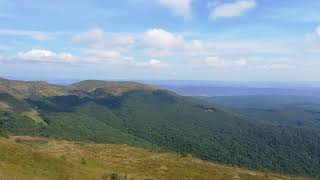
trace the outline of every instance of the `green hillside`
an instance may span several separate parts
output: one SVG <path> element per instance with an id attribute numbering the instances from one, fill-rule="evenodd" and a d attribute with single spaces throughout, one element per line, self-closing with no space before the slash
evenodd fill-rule
<path id="1" fill-rule="evenodd" d="M 133 147 L 126 145 L 98 144 L 73 142 L 67 141 L 59 141 L 50 139 L 34 137 L 10 137 L 10 139 L 0 138 L 0 161 L 1 165 L 0 172 L 0 179 L 11 180 L 25 180 L 44 179 L 59 180 L 63 179 L 78 180 L 97 179 L 95 180 L 119 179 L 117 180 L 136 179 L 187 179 L 204 180 L 209 178 L 213 180 L 230 179 L 259 180 L 272 180 L 276 179 L 289 180 L 303 180 L 303 178 L 293 177 L 270 173 L 257 172 L 239 168 L 220 165 L 211 163 L 194 158 L 189 155 L 185 156 L 171 153 L 161 153 Z"/>
<path id="2" fill-rule="evenodd" d="M 320 132 L 316 129 L 307 129 L 269 124 L 236 116 L 231 112 L 227 112 L 208 104 L 204 101 L 180 96 L 168 91 L 158 89 L 148 86 L 136 87 L 118 85 L 121 91 L 109 91 L 109 82 L 93 81 L 86 81 L 70 86 L 61 86 L 62 90 L 68 90 L 62 95 L 49 96 L 48 93 L 37 93 L 37 87 L 31 95 L 27 93 L 18 97 L 11 91 L 2 94 L 0 101 L 4 105 L 0 106 L 0 126 L 2 131 L 10 134 L 21 135 L 43 136 L 71 140 L 104 143 L 124 144 L 156 150 L 172 151 L 184 154 L 190 153 L 194 156 L 205 160 L 265 171 L 272 171 L 295 175 L 319 177 L 320 173 Z M 75 88 L 81 84 L 81 89 Z"/>
<path id="3" fill-rule="evenodd" d="M 207 101 L 212 103 L 218 105 L 226 110 L 231 112 L 236 113 L 244 118 L 262 122 L 267 123 L 271 123 L 275 125 L 298 127 L 299 128 L 305 128 L 320 129 L 320 97 L 304 96 L 292 96 L 270 95 L 251 95 L 249 96 L 222 96 L 216 97 L 206 98 Z"/>
<path id="4" fill-rule="evenodd" d="M 9 80 L 0 78 L 0 92 L 3 93 L 8 93 L 14 96 L 19 98 L 23 98 L 35 95 L 46 96 L 54 96 L 63 95 L 67 93 L 69 88 L 65 87 L 56 85 L 48 84 L 47 82 L 41 81 L 25 81 Z"/>
<path id="5" fill-rule="evenodd" d="M 159 88 L 134 82 L 124 81 L 120 82 L 110 81 L 88 80 L 75 83 L 69 86 L 63 86 L 51 84 L 43 81 L 27 81 L 11 80 L 0 78 L 0 93 L 7 93 L 18 98 L 25 98 L 33 96 L 47 96 L 45 97 L 54 96 L 60 96 L 73 94 L 80 95 L 87 95 L 91 93 L 98 95 L 98 93 L 108 93 L 114 95 L 120 95 L 123 93 L 133 90 L 155 90 Z"/>
<path id="6" fill-rule="evenodd" d="M 89 80 L 85 80 L 87 81 L 83 81 L 76 83 L 75 83 L 70 86 L 80 90 L 88 92 L 94 91 L 97 89 L 104 90 L 104 91 L 112 94 L 117 95 L 133 90 L 154 90 L 158 88 L 151 86 L 138 83 L 134 82 L 117 82 L 107 81 Z"/>

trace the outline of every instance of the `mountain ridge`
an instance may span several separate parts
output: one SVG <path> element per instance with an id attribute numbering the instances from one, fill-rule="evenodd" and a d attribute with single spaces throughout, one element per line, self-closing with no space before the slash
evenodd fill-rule
<path id="1" fill-rule="evenodd" d="M 159 89 L 157 87 L 130 81 L 114 81 L 92 80 L 85 80 L 69 85 L 58 85 L 49 83 L 45 81 L 30 81 L 12 80 L 0 78 L 0 92 L 6 92 L 12 95 L 20 98 L 27 97 L 37 94 L 35 95 L 46 96 L 53 96 L 70 95 L 74 91 L 78 90 L 87 92 L 91 92 L 97 89 L 99 89 L 111 94 L 116 95 L 120 95 L 123 93 L 133 90 L 154 90 Z"/>

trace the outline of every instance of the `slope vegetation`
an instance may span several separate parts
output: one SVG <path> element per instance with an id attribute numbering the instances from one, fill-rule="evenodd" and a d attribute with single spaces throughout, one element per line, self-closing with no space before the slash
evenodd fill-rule
<path id="1" fill-rule="evenodd" d="M 254 120 L 236 117 L 232 112 L 226 112 L 203 101 L 180 96 L 168 91 L 158 89 L 148 86 L 141 85 L 133 87 L 119 85 L 119 90 L 113 91 L 109 89 L 111 82 L 91 81 L 84 81 L 77 85 L 61 86 L 62 90 L 66 90 L 63 95 L 56 95 L 50 96 L 46 93 L 39 93 L 35 90 L 30 94 L 20 94 L 19 99 L 10 89 L 0 95 L 0 101 L 7 106 L 0 106 L 0 129 L 10 134 L 40 136 L 80 141 L 87 141 L 99 143 L 105 143 L 124 144 L 151 149 L 158 149 L 186 154 L 190 153 L 194 156 L 205 160 L 239 166 L 266 171 L 272 171 L 295 175 L 319 177 L 320 173 L 320 132 L 316 129 L 307 129 L 263 123 Z M 114 81 L 112 87 L 116 86 Z"/>
<path id="2" fill-rule="evenodd" d="M 0 179 L 13 180 L 50 179 L 54 180 L 69 179 L 75 179 L 79 180 L 84 179 L 146 179 L 208 179 L 208 177 L 213 180 L 227 179 L 270 180 L 278 179 L 287 180 L 303 180 L 303 178 L 285 176 L 277 174 L 257 172 L 247 170 L 234 167 L 230 167 L 207 162 L 194 158 L 190 155 L 185 156 L 168 153 L 161 153 L 128 146 L 129 145 L 122 145 L 83 143 L 76 142 L 60 141 L 50 139 L 33 137 L 12 137 L 9 139 L 0 138 L 0 160 L 1 164 L 0 175 Z"/>

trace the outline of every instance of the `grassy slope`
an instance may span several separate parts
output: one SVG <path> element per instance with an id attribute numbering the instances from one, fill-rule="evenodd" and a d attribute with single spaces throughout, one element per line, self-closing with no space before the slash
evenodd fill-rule
<path id="1" fill-rule="evenodd" d="M 155 90 L 159 88 L 152 86 L 134 82 L 126 81 L 111 81 L 89 80 L 83 81 L 67 86 L 58 85 L 50 84 L 46 82 L 42 81 L 24 81 L 12 80 L 4 79 L 0 78 L 0 93 L 8 93 L 11 95 L 21 99 L 30 97 L 35 96 L 59 96 L 72 94 L 76 91 L 82 91 L 89 92 L 93 91 L 97 89 L 110 93 L 114 95 L 120 95 L 123 93 L 133 90 Z"/>
<path id="2" fill-rule="evenodd" d="M 95 90 L 96 89 L 102 89 L 110 93 L 117 95 L 119 95 L 125 92 L 127 92 L 133 90 L 154 90 L 158 88 L 151 86 L 134 82 L 117 82 L 109 81 L 89 80 L 85 80 L 87 81 L 82 81 L 71 85 L 71 87 L 84 91 L 88 91 L 90 92 Z"/>
<path id="3" fill-rule="evenodd" d="M 69 89 L 68 87 L 49 84 L 45 82 L 41 81 L 19 81 L 3 79 L 0 78 L 0 92 L 3 92 L 8 93 L 16 97 L 20 98 L 24 98 L 26 97 L 35 95 L 48 96 L 63 95 L 67 93 Z"/>
<path id="4" fill-rule="evenodd" d="M 203 161 L 191 157 L 167 153 L 159 153 L 145 150 L 124 145 L 96 144 L 89 144 L 64 141 L 60 141 L 49 139 L 32 137 L 11 137 L 10 139 L 0 138 L 0 179 L 12 180 L 47 179 L 75 179 L 79 180 L 84 179 L 109 179 L 113 176 L 124 177 L 128 179 L 206 179 L 214 179 L 246 179 L 255 180 L 280 179 L 284 180 L 295 179 L 304 179 L 300 178 L 288 177 L 276 174 L 256 172 L 243 169 L 215 164 Z"/>

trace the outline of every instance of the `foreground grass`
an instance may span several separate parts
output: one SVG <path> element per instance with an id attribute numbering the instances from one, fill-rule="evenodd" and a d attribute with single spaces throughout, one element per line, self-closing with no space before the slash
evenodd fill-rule
<path id="1" fill-rule="evenodd" d="M 304 178 L 291 177 L 269 173 L 256 172 L 234 167 L 230 167 L 211 163 L 193 158 L 189 155 L 183 156 L 175 154 L 154 152 L 125 145 L 81 143 L 32 137 L 11 137 L 8 139 L 0 138 L 0 179 L 9 180 L 37 180 L 48 179 L 57 180 L 70 179 L 74 180 L 91 179 L 136 179 L 140 180 L 153 179 L 193 179 L 191 180 L 204 179 L 220 180 L 239 179 L 257 180 L 270 179 L 277 180 L 281 179 L 285 180 L 294 179 L 299 180 Z"/>

